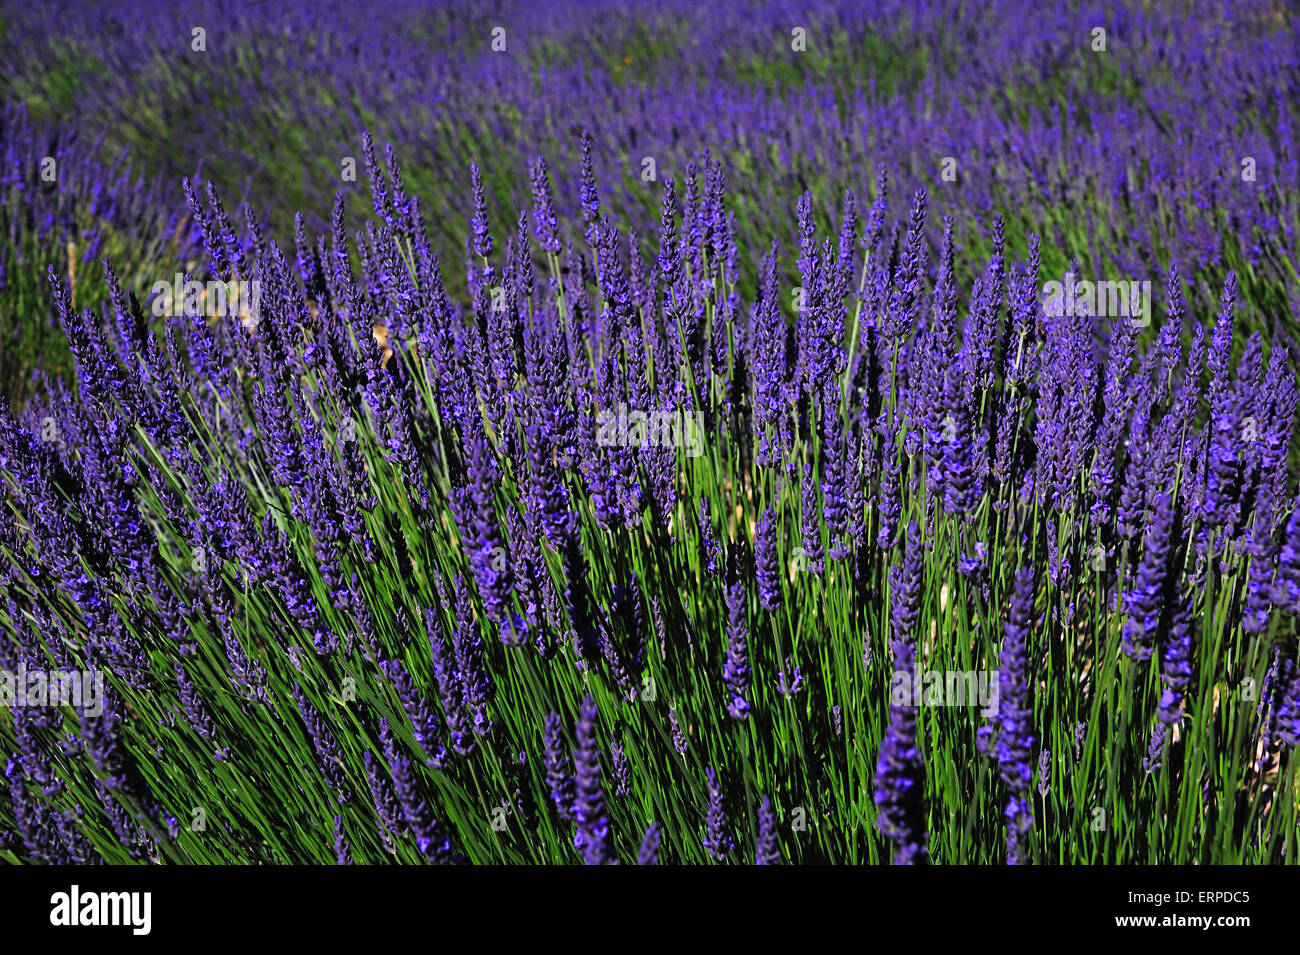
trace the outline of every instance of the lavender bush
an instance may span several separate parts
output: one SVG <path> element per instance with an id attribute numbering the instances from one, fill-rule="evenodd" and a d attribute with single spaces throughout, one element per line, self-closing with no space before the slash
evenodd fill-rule
<path id="1" fill-rule="evenodd" d="M 191 279 L 258 290 L 212 315 L 158 291 L 105 260 L 91 309 L 52 262 L 42 279 L 75 367 L 69 381 L 43 373 L 31 398 L 0 413 L 0 673 L 29 675 L 0 708 L 0 857 L 8 862 L 511 863 L 1283 863 L 1297 858 L 1300 721 L 1300 513 L 1292 454 L 1298 396 L 1278 250 L 1293 249 L 1294 198 L 1173 199 L 1178 177 L 1156 175 L 1104 197 L 1078 180 L 1100 209 L 1147 201 L 1166 218 L 1137 233 L 1117 218 L 1074 233 L 1058 225 L 1088 203 L 1044 190 L 999 214 L 1024 179 L 954 196 L 864 158 L 886 141 L 854 138 L 835 175 L 868 172 L 869 189 L 799 189 L 799 162 L 781 163 L 781 137 L 820 136 L 813 121 L 769 127 L 759 106 L 718 110 L 713 84 L 682 92 L 682 128 L 717 138 L 712 154 L 661 161 L 648 217 L 621 191 L 610 109 L 575 131 L 576 150 L 527 150 L 500 129 L 510 190 L 475 158 L 430 207 L 404 165 L 415 138 L 379 151 L 367 133 L 351 146 L 370 202 L 361 218 L 347 186 L 319 218 L 307 204 L 289 229 L 198 179 L 180 188 L 202 252 Z M 1157 288 L 1146 312 L 1049 307 L 1044 288 L 1112 228 L 1104 261 L 1128 260 Z M 1213 54 L 1290 84 L 1284 59 L 1261 53 L 1295 22 Z M 577 83 L 598 49 L 539 41 L 528 54 Z M 1162 124 L 1193 104 L 1170 93 L 1142 124 L 1147 161 L 1175 155 Z M 103 674 L 97 708 L 56 694 L 49 673 Z M 1029 89 L 1023 73 L 970 56 L 969 75 L 990 88 Z M 815 95 L 809 85 L 740 83 L 749 101 Z M 730 49 L 735 78 L 764 50 L 757 25 Z M 1005 132 L 987 134 L 1031 168 L 1049 154 Z M 1157 20 L 1131 15 L 1115 33 L 1155 44 Z M 505 78 L 481 92 L 503 108 L 524 90 Z M 778 143 L 770 165 L 757 165 L 741 136 Z M 820 110 L 818 123 L 859 124 L 851 103 Z M 1199 220 L 1221 243 L 1210 257 L 1184 227 Z M 1042 118 L 1054 110 L 1008 95 L 1007 109 Z M 1281 106 L 1251 119 L 1272 131 L 1290 122 Z M 110 98 L 80 103 L 88 123 Z"/>

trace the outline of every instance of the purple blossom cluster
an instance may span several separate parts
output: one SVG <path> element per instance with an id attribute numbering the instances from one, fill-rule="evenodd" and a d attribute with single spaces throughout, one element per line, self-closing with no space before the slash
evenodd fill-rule
<path id="1" fill-rule="evenodd" d="M 149 699 L 220 761 L 240 746 L 227 702 L 302 744 L 337 859 L 352 858 L 360 838 L 338 813 L 371 804 L 387 850 L 408 839 L 424 860 L 462 858 L 442 782 L 480 759 L 503 759 L 518 790 L 535 771 L 574 847 L 592 865 L 631 857 L 619 804 L 639 791 L 637 747 L 601 720 L 613 704 L 651 701 L 653 677 L 690 667 L 695 695 L 684 710 L 666 708 L 676 755 L 695 759 L 682 723 L 763 734 L 780 706 L 790 711 L 822 698 L 824 677 L 771 637 L 813 578 L 850 582 L 845 614 L 886 624 L 893 665 L 905 668 L 935 651 L 935 621 L 957 585 L 933 570 L 935 550 L 951 546 L 962 577 L 1003 623 L 1001 711 L 980 736 L 1004 786 L 1007 859 L 1026 857 L 1043 714 L 1036 712 L 1038 587 L 1090 589 L 1118 620 L 1119 647 L 1136 675 L 1159 669 L 1158 725 L 1174 726 L 1193 680 L 1208 593 L 1229 574 L 1245 575 L 1226 612 L 1277 660 L 1265 695 L 1265 746 L 1295 745 L 1300 707 L 1293 624 L 1300 613 L 1300 510 L 1288 466 L 1298 393 L 1289 355 L 1257 334 L 1233 348 L 1238 289 L 1230 273 L 1210 330 L 1184 316 L 1178 273 L 1168 268 L 1169 313 L 1144 351 L 1133 327 L 1040 308 L 1041 243 L 1031 239 L 1020 262 L 996 218 L 963 311 L 949 225 L 932 284 L 928 194 L 918 189 L 900 220 L 887 223 L 888 179 L 882 169 L 864 227 L 855 193 L 845 192 L 834 230 L 823 236 L 806 195 L 790 210 L 797 246 L 738 247 L 724 165 L 709 158 L 662 182 L 660 231 L 652 242 L 617 227 L 603 205 L 590 137 L 577 176 L 587 247 L 566 236 L 545 161 L 532 162 L 532 205 L 499 232 L 477 167 L 468 173 L 465 295 L 451 292 L 424 217 L 390 149 L 381 163 L 368 135 L 361 144 L 376 216 L 350 232 L 340 196 L 328 231 L 314 236 L 301 221 L 286 251 L 246 208 L 235 225 L 213 189 L 184 188 L 214 275 L 261 282 L 261 312 L 250 321 L 152 320 L 105 264 L 106 307 L 77 309 L 64 276 L 50 270 L 50 299 L 76 365 L 76 380 L 0 417 L 0 541 L 7 664 L 21 656 L 107 669 L 116 682 L 103 715 L 82 720 L 76 742 L 95 771 L 97 807 L 125 845 L 171 838 L 167 811 L 142 765 L 163 747 L 125 701 Z M 900 863 L 927 861 L 927 724 L 908 705 L 890 704 L 874 762 L 876 822 Z M 25 857 L 59 861 L 88 854 L 74 826 L 56 809 L 51 754 L 61 727 L 14 719 L 7 789 Z M 708 473 L 679 447 L 598 444 L 598 419 L 622 406 L 700 415 Z M 709 766 L 700 839 L 675 839 L 640 819 L 641 862 L 700 848 L 717 862 L 735 852 L 729 767 Z M 587 685 L 568 748 L 560 704 L 523 746 L 542 748 L 530 763 L 508 739 L 519 682 L 541 688 L 558 673 Z M 756 810 L 755 861 L 779 860 L 775 789 Z M 995 521 L 1027 560 L 1006 584 L 1002 551 L 983 537 Z M 835 702 L 835 737 L 860 731 L 861 700 Z M 339 688 L 354 671 L 365 675 L 368 708 L 356 716 Z M 760 256 L 757 287 L 743 288 L 734 263 Z M 834 636 L 844 622 L 813 617 Z"/>

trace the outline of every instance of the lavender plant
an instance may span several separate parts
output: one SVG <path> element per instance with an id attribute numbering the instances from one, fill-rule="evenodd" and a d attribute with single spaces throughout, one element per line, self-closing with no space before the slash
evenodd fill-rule
<path id="1" fill-rule="evenodd" d="M 195 273 L 258 292 L 221 315 L 158 308 L 106 263 L 94 308 L 51 266 L 46 297 L 75 365 L 70 382 L 43 373 L 29 401 L 0 411 L 0 753 L 0 859 L 13 863 L 1203 863 L 1282 863 L 1296 860 L 1300 773 L 1300 508 L 1292 457 L 1298 390 L 1284 338 L 1239 320 L 1242 307 L 1276 309 L 1294 204 L 1225 199 L 1207 212 L 1238 244 L 1174 261 L 1165 254 L 1198 215 L 1185 206 L 1140 236 L 1086 231 L 1113 258 L 1160 268 L 1163 299 L 1148 315 L 1053 307 L 1046 283 L 1079 252 L 1061 228 L 1070 197 L 1027 203 L 1010 230 L 994 189 L 951 197 L 878 167 L 873 190 L 794 190 L 801 140 L 660 164 L 647 219 L 622 208 L 611 115 L 596 112 L 576 154 L 521 155 L 507 193 L 476 163 L 430 208 L 401 163 L 411 139 L 380 153 L 367 133 L 354 146 L 371 202 L 361 222 L 349 193 L 279 229 L 248 206 L 229 216 L 215 183 L 181 185 L 203 252 Z M 1018 124 L 993 119 L 980 148 L 1015 152 L 1037 186 L 1060 186 Z M 1009 104 L 1057 133 L 1080 122 L 1078 101 Z M 737 129 L 763 130 L 770 92 L 757 82 L 732 117 Z M 704 83 L 682 99 L 689 129 L 719 132 Z M 95 705 L 69 700 L 56 673 L 102 678 Z M 783 105 L 815 99 L 830 53 L 805 86 L 777 84 Z M 538 42 L 528 52 L 563 77 L 580 68 Z M 482 85 L 508 104 L 516 81 L 487 70 Z M 1271 244 L 1239 279 L 1240 250 L 1253 239 Z M 880 142 L 851 138 L 845 176 Z M 968 75 L 992 85 L 1008 76 L 971 58 Z M 916 102 L 962 114 L 966 107 L 931 90 Z M 1146 183 L 1143 201 L 1160 210 L 1173 185 Z M 899 137 L 918 120 L 896 118 L 870 136 Z M 1124 184 L 1102 206 L 1129 209 L 1136 185 Z M 1175 97 L 1152 107 L 1187 120 L 1190 103 Z M 852 108 L 816 121 L 842 130 Z M 1200 292 L 1217 281 L 1217 314 Z"/>

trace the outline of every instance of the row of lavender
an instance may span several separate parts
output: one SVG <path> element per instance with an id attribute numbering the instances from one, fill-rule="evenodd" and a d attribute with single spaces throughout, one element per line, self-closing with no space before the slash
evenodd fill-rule
<path id="1" fill-rule="evenodd" d="M 100 709 L 15 704 L 0 725 L 10 801 L 0 812 L 6 858 L 25 860 L 496 861 L 649 860 L 1023 861 L 1294 860 L 1300 699 L 1295 620 L 1300 611 L 1300 513 L 1287 467 L 1298 393 L 1286 352 L 1251 335 L 1232 371 L 1236 282 L 1224 285 L 1218 317 L 1183 346 L 1183 283 L 1170 266 L 1159 331 L 1043 305 L 1039 241 L 1014 265 L 998 222 L 963 311 L 951 218 L 931 284 L 924 191 L 893 224 L 884 169 L 868 207 L 845 194 L 836 231 L 819 234 L 807 195 L 794 205 L 797 248 L 740 248 L 720 162 L 663 183 L 656 243 L 619 230 L 602 208 L 590 139 L 583 142 L 576 221 L 562 227 L 545 163 L 531 165 L 532 209 L 496 231 L 474 167 L 463 298 L 454 296 L 391 149 L 384 169 L 365 140 L 374 216 L 350 234 L 339 197 L 328 235 L 299 228 L 289 255 L 248 214 L 238 230 L 213 192 L 186 191 L 216 278 L 258 282 L 258 307 L 245 315 L 176 314 L 155 332 L 141 303 L 106 272 L 111 309 L 79 312 L 53 272 L 54 302 L 77 364 L 77 381 L 0 420 L 0 473 L 4 473 L 2 669 L 106 675 Z M 927 708 L 891 691 L 901 672 L 997 671 L 1003 692 L 993 709 Z M 747 296 L 736 281 L 742 258 L 757 259 L 758 290 Z"/>
<path id="2" fill-rule="evenodd" d="M 72 365 L 48 302 L 47 269 L 53 265 L 66 280 L 75 303 L 96 307 L 103 299 L 102 289 L 92 279 L 103 256 L 111 257 L 126 272 L 133 287 L 159 269 L 177 269 L 196 264 L 200 248 L 178 193 L 172 200 L 160 181 L 150 181 L 122 155 L 108 161 L 101 152 L 102 140 L 91 143 L 64 127 L 43 128 L 32 123 L 22 109 L 7 108 L 0 112 L 0 309 L 0 394 L 19 401 L 34 388 L 36 368 L 68 376 Z"/>
<path id="3" fill-rule="evenodd" d="M 660 183 L 708 148 L 728 158 L 741 240 L 791 239 L 787 196 L 812 189 L 815 213 L 827 222 L 844 188 L 866 189 L 862 174 L 884 159 L 905 195 L 925 185 L 958 217 L 958 243 L 980 243 L 995 214 L 1003 213 L 1017 241 L 1040 231 L 1053 273 L 1074 255 L 1096 274 L 1150 278 L 1172 257 L 1197 278 L 1194 301 L 1211 302 L 1228 268 L 1250 289 L 1249 321 L 1266 311 L 1282 333 L 1300 297 L 1297 257 L 1297 23 L 1283 3 L 1123 5 L 1070 4 L 1046 16 L 1040 5 L 1011 0 L 988 5 L 878 4 L 867 17 L 852 3 L 811 10 L 776 2 L 753 9 L 698 4 L 508 6 L 491 15 L 471 8 L 389 4 L 379 13 L 346 4 L 239 8 L 215 23 L 204 5 L 103 4 L 68 22 L 48 7 L 19 11 L 1 52 L 17 95 L 138 148 L 170 181 L 201 165 L 230 190 L 255 182 L 262 194 L 291 196 L 289 208 L 322 225 L 359 127 L 378 128 L 400 145 L 422 194 L 449 208 L 466 209 L 457 190 L 467 158 L 478 159 L 493 202 L 515 209 L 527 196 L 516 170 L 538 152 L 576 162 L 576 127 L 593 133 L 598 178 L 620 222 L 649 229 Z M 461 251 L 452 217 L 430 223 L 443 256 Z M 563 221 L 575 220 L 581 198 L 565 183 L 556 197 Z"/>

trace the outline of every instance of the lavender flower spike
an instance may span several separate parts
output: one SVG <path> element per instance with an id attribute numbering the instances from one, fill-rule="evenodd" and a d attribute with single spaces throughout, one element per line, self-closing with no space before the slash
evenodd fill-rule
<path id="1" fill-rule="evenodd" d="M 576 792 L 574 803 L 574 815 L 578 825 L 574 845 L 581 850 L 588 865 L 616 864 L 618 860 L 614 856 L 610 824 L 605 809 L 601 779 L 600 752 L 597 736 L 598 709 L 589 694 L 584 700 L 575 729 L 577 744 L 574 753 Z"/>
<path id="2" fill-rule="evenodd" d="M 651 823 L 645 832 L 638 856 L 638 865 L 653 865 L 658 863 L 662 836 L 661 827 L 656 823 Z"/>
<path id="3" fill-rule="evenodd" d="M 728 831 L 728 826 L 723 803 L 723 793 L 718 781 L 714 768 L 710 767 L 705 770 L 708 778 L 709 797 L 706 824 L 706 832 L 703 845 L 711 859 L 716 862 L 723 861 L 728 853 L 734 850 L 735 845 Z"/>
<path id="4" fill-rule="evenodd" d="M 779 865 L 781 860 L 779 848 L 776 820 L 771 798 L 764 795 L 758 813 L 759 828 L 756 843 L 755 865 Z"/>
<path id="5" fill-rule="evenodd" d="M 735 720 L 748 718 L 750 708 L 747 697 L 749 691 L 751 674 L 748 655 L 748 627 L 746 617 L 746 596 L 743 584 L 737 581 L 728 586 L 726 598 L 729 626 L 729 643 L 724 668 L 724 678 L 729 696 L 728 711 Z"/>
<path id="6" fill-rule="evenodd" d="M 915 710 L 911 705 L 890 704 L 890 724 L 882 742 L 876 769 L 874 799 L 878 811 L 877 826 L 894 844 L 893 863 L 897 865 L 926 864 L 928 860 L 924 797 L 924 761 L 916 740 L 917 730 Z"/>

